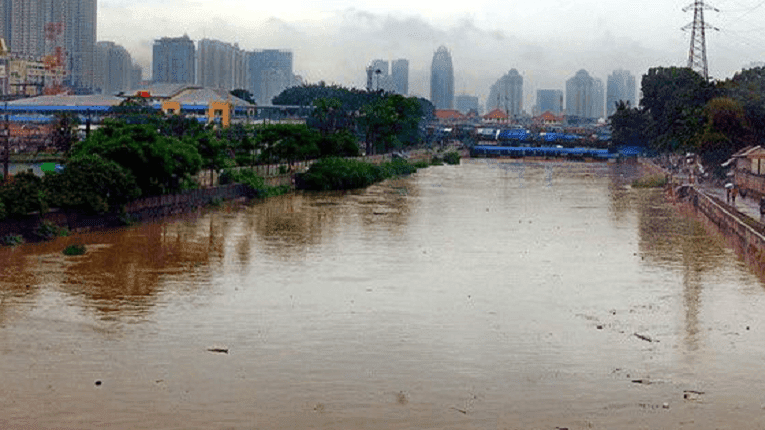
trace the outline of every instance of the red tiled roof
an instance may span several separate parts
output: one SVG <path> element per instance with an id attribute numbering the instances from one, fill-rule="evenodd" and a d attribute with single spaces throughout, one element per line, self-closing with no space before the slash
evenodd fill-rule
<path id="1" fill-rule="evenodd" d="M 508 115 L 503 111 L 502 110 L 497 108 L 493 110 L 487 114 L 482 118 L 486 119 L 507 119 Z"/>
<path id="2" fill-rule="evenodd" d="M 459 111 L 451 109 L 447 109 L 443 110 L 435 110 L 435 114 L 438 119 L 453 119 L 456 120 L 465 118 Z"/>

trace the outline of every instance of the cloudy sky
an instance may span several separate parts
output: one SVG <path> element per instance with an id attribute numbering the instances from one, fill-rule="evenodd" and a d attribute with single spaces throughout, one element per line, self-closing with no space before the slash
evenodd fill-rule
<path id="1" fill-rule="evenodd" d="M 525 109 L 532 107 L 536 88 L 564 89 L 565 81 L 581 68 L 604 80 L 613 69 L 624 68 L 639 76 L 652 66 L 685 66 L 688 56 L 691 33 L 680 30 L 693 19 L 692 11 L 682 12 L 687 3 L 673 0 L 502 0 L 443 1 L 397 0 L 280 0 L 99 0 L 98 39 L 114 41 L 126 47 L 143 67 L 146 75 L 150 74 L 152 42 L 160 37 L 189 35 L 194 41 L 206 37 L 234 43 L 247 50 L 276 48 L 293 50 L 295 72 L 309 82 L 323 81 L 362 88 L 365 81 L 364 67 L 373 59 L 407 58 L 410 62 L 410 93 L 427 97 L 429 93 L 428 75 L 433 53 L 441 44 L 450 49 L 455 69 L 455 92 L 480 96 L 483 103 L 491 85 L 511 68 L 516 68 L 524 77 Z M 753 62 L 765 61 L 765 0 L 720 0 L 710 4 L 720 10 L 705 12 L 706 21 L 720 31 L 707 30 L 707 46 L 710 76 L 722 80 Z"/>

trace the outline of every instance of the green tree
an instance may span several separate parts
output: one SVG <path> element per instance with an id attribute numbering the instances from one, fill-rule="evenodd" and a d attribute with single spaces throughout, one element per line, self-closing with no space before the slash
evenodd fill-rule
<path id="1" fill-rule="evenodd" d="M 49 207 L 48 198 L 42 183 L 42 179 L 30 172 L 23 172 L 13 176 L 9 181 L 7 181 L 0 186 L 0 198 L 5 204 L 7 216 L 14 217 L 21 217 L 33 212 L 46 213 Z"/>
<path id="2" fill-rule="evenodd" d="M 256 104 L 253 98 L 253 94 L 249 91 L 245 89 L 234 89 L 229 93 L 233 96 L 248 102 L 252 104 Z"/>
<path id="3" fill-rule="evenodd" d="M 756 142 L 761 142 L 765 141 L 765 67 L 758 67 L 747 69 L 735 74 L 732 78 L 723 81 L 718 84 L 718 88 L 722 94 L 735 100 L 740 104 L 744 111 L 752 134 Z"/>
<path id="4" fill-rule="evenodd" d="M 98 129 L 87 139 L 77 144 L 72 150 L 72 158 L 94 154 L 117 163 L 131 172 L 144 196 L 169 193 L 179 190 L 182 183 L 197 173 L 201 169 L 202 159 L 195 145 L 188 142 L 188 140 L 180 141 L 176 138 L 160 135 L 153 125 L 131 125 L 120 122 L 108 121 L 105 126 Z"/>
<path id="5" fill-rule="evenodd" d="M 714 167 L 717 174 L 722 174 L 723 170 L 719 166 L 734 153 L 753 141 L 753 134 L 750 130 L 744 110 L 739 102 L 729 97 L 718 97 L 709 101 L 704 108 L 704 112 L 707 118 L 703 131 L 695 140 L 695 146 L 705 165 Z"/>
<path id="6" fill-rule="evenodd" d="M 706 118 L 704 114 L 704 106 L 714 96 L 715 92 L 713 85 L 709 83 L 700 75 L 689 68 L 667 67 L 650 68 L 648 73 L 642 77 L 641 87 L 643 95 L 640 103 L 651 119 L 651 126 L 647 131 L 653 146 L 657 149 L 664 151 L 673 151 L 686 148 L 703 129 Z"/>
<path id="7" fill-rule="evenodd" d="M 98 155 L 84 155 L 69 160 L 65 168 L 61 173 L 47 174 L 43 181 L 48 194 L 51 198 L 51 204 L 68 212 L 75 211 L 98 214 L 119 211 L 123 205 L 137 198 L 140 194 L 140 190 L 132 174 L 126 169 L 113 161 L 107 160 Z"/>
<path id="8" fill-rule="evenodd" d="M 647 146 L 647 138 L 646 133 L 649 127 L 650 119 L 646 112 L 638 108 L 631 108 L 627 102 L 619 101 L 616 105 L 616 110 L 610 118 L 612 131 L 612 142 L 616 145 L 639 146 L 643 147 Z"/>
<path id="9" fill-rule="evenodd" d="M 256 140 L 258 146 L 262 152 L 261 154 L 262 160 L 268 163 L 281 162 L 288 162 L 291 164 L 296 161 L 317 158 L 320 152 L 317 144 L 320 134 L 304 125 L 282 124 L 273 124 L 259 128 Z"/>

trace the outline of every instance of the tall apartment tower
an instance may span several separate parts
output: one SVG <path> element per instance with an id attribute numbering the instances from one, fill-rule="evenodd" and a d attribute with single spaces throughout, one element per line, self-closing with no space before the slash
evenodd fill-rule
<path id="1" fill-rule="evenodd" d="M 77 93 L 87 93 L 93 88 L 96 35 L 97 29 L 97 0 L 0 0 L 0 33 L 5 39 L 11 51 L 20 54 L 40 57 L 54 55 L 57 47 L 61 51 L 66 73 L 65 83 Z"/>
<path id="2" fill-rule="evenodd" d="M 548 111 L 555 115 L 560 115 L 563 110 L 563 103 L 564 99 L 563 95 L 563 91 L 550 89 L 541 89 L 537 91 L 537 105 L 540 114 Z"/>
<path id="3" fill-rule="evenodd" d="M 101 41 L 96 44 L 94 91 L 107 95 L 112 95 L 130 90 L 133 86 L 132 78 L 133 66 L 132 58 L 125 48 L 112 42 L 106 41 Z"/>
<path id="4" fill-rule="evenodd" d="M 135 89 L 139 83 L 143 81 L 143 68 L 139 64 L 135 63 L 131 67 L 130 89 Z"/>
<path id="5" fill-rule="evenodd" d="M 155 82 L 172 83 L 184 83 L 193 84 L 196 82 L 195 73 L 195 46 L 193 41 L 185 34 L 183 37 L 173 38 L 166 37 L 155 41 L 153 47 L 153 60 L 152 69 L 153 73 L 152 80 Z"/>
<path id="6" fill-rule="evenodd" d="M 392 91 L 401 95 L 408 95 L 409 66 L 409 61 L 405 59 L 397 59 L 392 62 L 391 67 L 391 83 Z"/>
<path id="7" fill-rule="evenodd" d="M 595 118 L 593 110 L 594 107 L 593 100 L 595 89 L 595 80 L 590 76 L 588 72 L 584 70 L 580 70 L 573 77 L 566 81 L 566 114 L 569 116 L 575 116 L 583 118 Z"/>
<path id="8" fill-rule="evenodd" d="M 367 80 L 367 86 L 368 90 L 373 91 L 381 90 L 390 91 L 389 84 L 389 62 L 379 59 L 377 59 L 372 61 L 368 67 Z"/>
<path id="9" fill-rule="evenodd" d="M 602 80 L 598 78 L 594 78 L 594 82 L 592 104 L 593 102 L 592 111 L 592 118 L 600 118 L 604 117 L 605 88 Z"/>
<path id="10" fill-rule="evenodd" d="M 434 54 L 431 67 L 430 94 L 430 100 L 433 104 L 435 108 L 440 110 L 447 109 L 453 109 L 454 103 L 454 73 L 451 55 L 445 46 L 441 46 Z"/>
<path id="11" fill-rule="evenodd" d="M 623 70 L 616 70 L 607 78 L 606 99 L 606 106 L 607 116 L 611 116 L 616 110 L 616 106 L 617 102 L 622 101 L 629 103 L 631 107 L 637 107 L 636 98 L 636 82 L 635 78 L 629 71 Z"/>
<path id="12" fill-rule="evenodd" d="M 523 106 L 522 104 L 523 94 L 523 78 L 516 69 L 511 69 L 508 73 L 503 76 L 491 87 L 487 104 L 487 109 L 490 110 L 498 108 L 504 111 L 511 117 L 516 117 L 521 115 Z"/>
<path id="13" fill-rule="evenodd" d="M 197 83 L 201 86 L 229 90 L 246 88 L 246 80 L 245 53 L 238 46 L 216 40 L 203 39 L 198 42 L 197 57 Z"/>
<path id="14" fill-rule="evenodd" d="M 247 72 L 249 81 L 248 90 L 253 94 L 253 98 L 258 105 L 271 105 L 273 98 L 277 96 L 284 90 L 294 84 L 295 80 L 293 73 L 293 55 L 291 51 L 270 49 L 251 52 L 249 55 Z"/>

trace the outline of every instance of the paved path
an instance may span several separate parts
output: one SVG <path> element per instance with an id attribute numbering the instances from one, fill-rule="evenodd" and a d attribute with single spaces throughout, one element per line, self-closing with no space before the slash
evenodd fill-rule
<path id="1" fill-rule="evenodd" d="M 755 220 L 765 223 L 765 220 L 760 213 L 759 205 L 759 201 L 751 198 L 743 198 L 739 195 L 736 199 L 735 204 L 728 203 L 740 212 Z M 715 197 L 725 204 L 726 201 L 726 191 L 724 188 L 705 185 L 700 185 L 699 189 L 708 195 Z"/>

